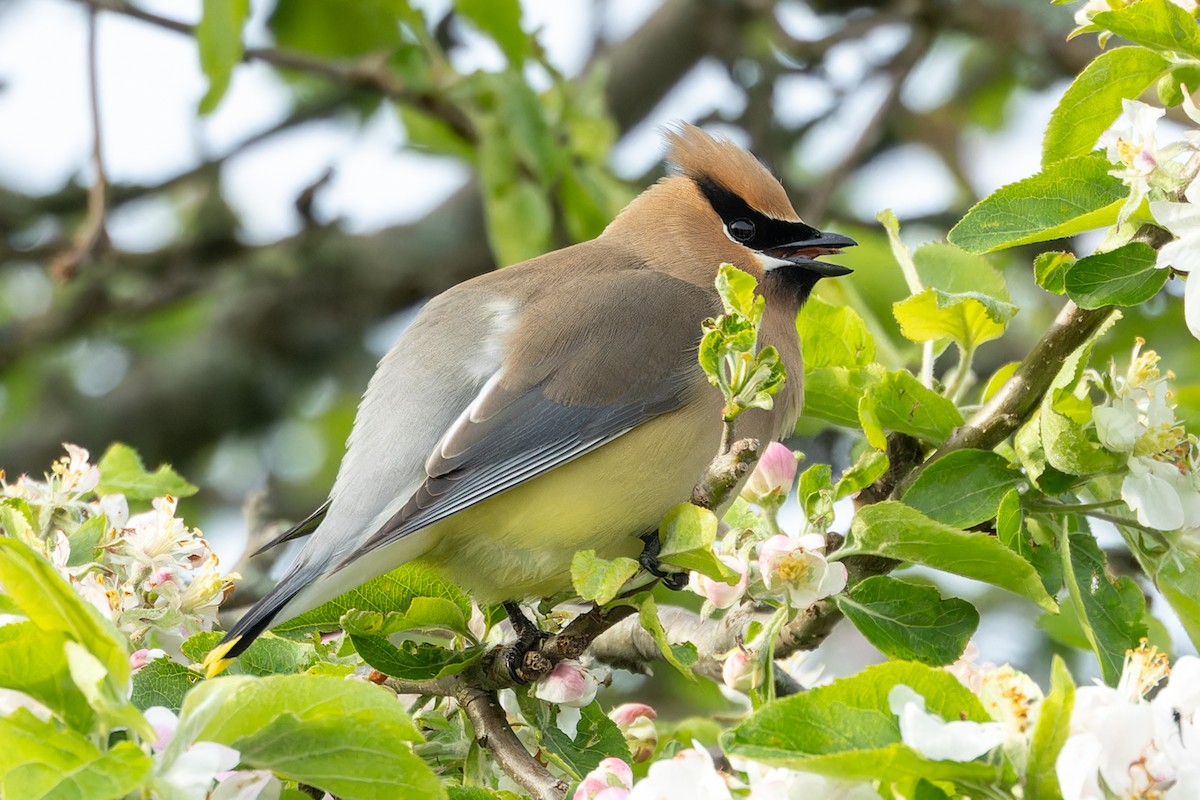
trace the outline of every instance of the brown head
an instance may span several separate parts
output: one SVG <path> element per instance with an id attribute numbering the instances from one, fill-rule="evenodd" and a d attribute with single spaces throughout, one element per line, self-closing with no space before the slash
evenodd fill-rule
<path id="1" fill-rule="evenodd" d="M 603 235 L 618 237 L 653 267 L 700 285 L 712 286 L 719 264 L 730 263 L 756 276 L 765 286 L 795 294 L 802 303 L 819 278 L 848 274 L 850 269 L 816 260 L 856 243 L 850 238 L 832 233 L 823 233 L 801 221 L 778 180 L 755 157 L 728 140 L 715 137 L 694 126 L 684 124 L 666 131 L 670 174 L 645 191 L 620 213 Z"/>

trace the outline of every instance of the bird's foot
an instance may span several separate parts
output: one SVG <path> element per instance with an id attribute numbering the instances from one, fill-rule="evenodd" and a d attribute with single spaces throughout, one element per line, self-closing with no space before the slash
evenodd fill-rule
<path id="1" fill-rule="evenodd" d="M 658 557 L 661 546 L 658 530 L 652 530 L 641 537 L 645 544 L 643 549 L 638 558 L 639 565 L 652 575 L 660 579 L 667 588 L 676 591 L 682 590 L 688 583 L 689 574 L 685 571 L 666 571 L 662 569 Z"/>
<path id="2" fill-rule="evenodd" d="M 516 602 L 505 602 L 504 608 L 517 636 L 516 642 L 505 648 L 503 655 L 507 667 L 513 679 L 519 684 L 526 684 L 537 680 L 554 668 L 550 659 L 540 652 L 540 644 L 550 637 L 525 616 Z"/>

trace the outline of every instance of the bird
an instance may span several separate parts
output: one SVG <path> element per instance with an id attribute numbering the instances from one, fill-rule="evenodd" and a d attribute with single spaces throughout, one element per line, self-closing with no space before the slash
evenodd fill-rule
<path id="1" fill-rule="evenodd" d="M 759 342 L 776 347 L 788 375 L 770 410 L 751 408 L 737 419 L 737 437 L 776 441 L 792 431 L 803 403 L 803 368 L 795 318 L 819 279 L 849 274 L 849 268 L 817 259 L 857 244 L 850 237 L 814 229 L 800 219 L 780 182 L 747 150 L 688 123 L 665 129 L 667 174 L 630 202 L 597 237 L 463 282 L 429 300 L 379 363 L 359 406 L 343 460 L 326 504 L 277 541 L 306 536 L 305 545 L 278 584 L 234 624 L 208 658 L 210 672 L 219 671 L 273 624 L 282 623 L 407 562 L 417 561 L 466 590 L 482 606 L 548 596 L 570 587 L 569 566 L 575 551 L 588 548 L 604 559 L 637 554 L 671 508 L 687 499 L 723 441 L 722 395 L 709 384 L 696 356 L 704 322 L 723 310 L 713 281 L 726 262 L 755 277 L 766 305 Z"/>

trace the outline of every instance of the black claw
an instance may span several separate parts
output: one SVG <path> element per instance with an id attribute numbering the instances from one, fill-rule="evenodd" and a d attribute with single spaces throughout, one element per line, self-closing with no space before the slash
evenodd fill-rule
<path id="1" fill-rule="evenodd" d="M 658 559 L 661 543 L 657 529 L 640 536 L 646 545 L 638 557 L 639 565 L 652 575 L 662 580 L 664 585 L 669 589 L 677 591 L 683 589 L 688 583 L 688 572 L 666 571 L 662 570 Z"/>
<path id="2" fill-rule="evenodd" d="M 542 631 L 524 615 L 516 602 L 505 602 L 503 606 L 517 636 L 516 642 L 505 649 L 504 656 L 506 665 L 514 681 L 522 685 L 530 682 L 522 677 L 523 666 L 528 653 L 538 648 L 542 642 L 550 636 Z"/>

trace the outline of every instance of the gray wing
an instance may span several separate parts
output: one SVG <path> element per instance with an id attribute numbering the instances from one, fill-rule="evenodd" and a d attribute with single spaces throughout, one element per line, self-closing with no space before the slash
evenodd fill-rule
<path id="1" fill-rule="evenodd" d="M 678 408 L 702 391 L 710 391 L 695 358 L 703 319 L 717 312 L 715 294 L 657 272 L 641 269 L 571 281 L 571 292 L 556 292 L 531 302 L 522 312 L 500 368 L 442 438 L 425 464 L 426 478 L 406 502 L 346 561 L 350 561 L 602 446 L 652 418 Z"/>

